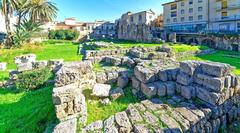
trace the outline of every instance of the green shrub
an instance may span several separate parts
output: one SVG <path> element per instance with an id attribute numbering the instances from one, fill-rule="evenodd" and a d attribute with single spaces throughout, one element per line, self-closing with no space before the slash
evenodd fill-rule
<path id="1" fill-rule="evenodd" d="M 38 89 L 43 86 L 44 86 L 44 85 L 53 75 L 53 74 L 49 68 L 45 68 L 43 69 L 39 69 L 31 71 L 24 72 L 18 75 L 18 79 L 16 81 L 16 85 L 17 89 L 22 90 L 29 91 Z"/>
<path id="2" fill-rule="evenodd" d="M 73 40 L 77 39 L 79 35 L 78 31 L 74 30 L 50 30 L 48 35 L 49 39 L 53 39 L 64 40 Z"/>

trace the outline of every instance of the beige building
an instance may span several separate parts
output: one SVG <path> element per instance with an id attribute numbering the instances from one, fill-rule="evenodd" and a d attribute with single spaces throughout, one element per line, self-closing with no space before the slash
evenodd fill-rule
<path id="1" fill-rule="evenodd" d="M 211 0 L 210 3 L 210 20 L 209 29 L 213 31 L 219 32 L 239 32 L 240 34 L 240 0 Z"/>
<path id="2" fill-rule="evenodd" d="M 166 30 L 177 32 L 194 33 L 199 33 L 207 31 L 222 32 L 239 32 L 240 30 L 240 26 L 239 22 L 240 18 L 240 0 L 176 0 L 171 2 L 163 4 L 164 8 L 164 26 Z"/>
<path id="3" fill-rule="evenodd" d="M 164 28 L 170 31 L 181 32 L 199 32 L 203 31 L 207 29 L 208 17 L 208 0 L 175 0 L 175 1 L 163 4 L 164 8 Z"/>

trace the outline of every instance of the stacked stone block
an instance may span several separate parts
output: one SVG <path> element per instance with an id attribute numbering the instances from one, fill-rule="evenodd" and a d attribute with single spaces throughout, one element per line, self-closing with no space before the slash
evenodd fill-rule
<path id="1" fill-rule="evenodd" d="M 85 101 L 85 97 L 82 93 L 82 90 L 87 87 L 90 87 L 94 85 L 96 81 L 96 78 L 94 73 L 92 69 L 93 67 L 91 63 L 92 62 L 87 61 L 85 62 L 76 62 L 68 63 L 64 64 L 56 74 L 55 81 L 55 87 L 53 91 L 52 98 L 53 96 L 53 102 L 55 106 L 56 114 L 57 118 L 61 121 L 60 125 L 59 123 L 54 130 L 56 133 L 65 131 L 68 132 L 76 132 L 77 125 L 79 124 L 84 125 L 86 121 L 87 117 L 87 110 Z M 80 123 L 76 124 L 78 116 L 79 117 L 79 122 Z M 69 123 L 73 123 L 70 125 L 74 125 L 76 126 L 71 126 L 71 128 L 69 128 Z"/>
<path id="2" fill-rule="evenodd" d="M 220 105 L 226 101 L 228 99 L 233 96 L 235 92 L 239 87 L 239 79 L 234 75 L 230 74 L 231 68 L 231 66 L 226 64 L 209 62 L 187 61 L 185 61 L 180 63 L 180 71 L 177 77 L 177 89 L 179 93 L 187 99 L 195 98 L 196 97 L 201 99 L 213 105 Z"/>

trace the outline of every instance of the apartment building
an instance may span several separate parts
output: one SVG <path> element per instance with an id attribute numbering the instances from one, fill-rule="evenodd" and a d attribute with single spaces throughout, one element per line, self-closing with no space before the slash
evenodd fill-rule
<path id="1" fill-rule="evenodd" d="M 236 32 L 240 33 L 240 0 L 210 0 L 210 14 L 209 19 L 210 17 L 209 29 L 215 32 Z"/>
<path id="2" fill-rule="evenodd" d="M 187 32 L 194 33 L 203 31 L 207 29 L 208 19 L 208 0 L 175 0 L 175 1 L 163 4 L 164 8 L 164 15 L 163 13 L 164 19 L 164 25 L 165 29 L 169 31 L 180 32 Z"/>
<path id="3" fill-rule="evenodd" d="M 239 32 L 240 30 L 240 23 L 239 25 L 240 17 L 240 0 L 176 0 L 171 2 L 163 4 L 164 8 L 164 26 L 167 31 L 179 32 L 184 33 L 199 33 L 208 31 L 219 32 Z"/>

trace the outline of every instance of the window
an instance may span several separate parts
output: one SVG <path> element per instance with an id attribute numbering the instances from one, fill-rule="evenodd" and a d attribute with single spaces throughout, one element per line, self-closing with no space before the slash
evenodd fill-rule
<path id="1" fill-rule="evenodd" d="M 173 22 L 177 22 L 177 18 L 175 18 L 174 17 Z"/>
<path id="2" fill-rule="evenodd" d="M 181 2 L 181 6 L 184 6 L 186 4 L 183 2 Z"/>
<path id="3" fill-rule="evenodd" d="M 202 3 L 204 1 L 202 0 L 198 0 L 198 3 Z"/>
<path id="4" fill-rule="evenodd" d="M 185 21 L 185 18 L 183 17 L 181 17 L 181 22 Z"/>
<path id="5" fill-rule="evenodd" d="M 149 19 L 152 19 L 152 16 L 150 14 Z"/>
<path id="6" fill-rule="evenodd" d="M 230 24 L 220 24 L 219 26 L 219 30 L 222 31 L 230 31 Z"/>
<path id="7" fill-rule="evenodd" d="M 167 23 L 170 23 L 170 19 L 167 19 Z"/>
<path id="8" fill-rule="evenodd" d="M 222 3 L 222 9 L 226 9 L 228 5 L 228 2 L 226 1 L 222 1 L 221 5 Z"/>
<path id="9" fill-rule="evenodd" d="M 185 10 L 183 8 L 181 11 L 181 14 L 184 14 L 185 12 Z"/>
<path id="10" fill-rule="evenodd" d="M 189 16 L 189 21 L 193 21 L 193 16 Z"/>
<path id="11" fill-rule="evenodd" d="M 202 11 L 203 9 L 203 7 L 198 7 L 198 11 Z"/>
<path id="12" fill-rule="evenodd" d="M 133 16 L 131 16 L 130 20 L 131 18 L 131 22 L 133 22 Z"/>
<path id="13" fill-rule="evenodd" d="M 203 19 L 203 15 L 199 15 L 198 18 L 198 20 L 202 20 Z"/>
<path id="14" fill-rule="evenodd" d="M 222 19 L 227 18 L 228 14 L 228 12 L 222 12 L 221 15 L 222 15 Z"/>
<path id="15" fill-rule="evenodd" d="M 193 4 L 193 0 L 189 0 L 189 5 L 192 5 Z"/>
<path id="16" fill-rule="evenodd" d="M 171 10 L 173 10 L 177 9 L 177 4 L 176 3 L 171 5 Z"/>
<path id="17" fill-rule="evenodd" d="M 138 18 L 141 23 L 142 20 L 142 15 L 139 15 L 139 18 Z"/>
<path id="18" fill-rule="evenodd" d="M 173 11 L 172 13 L 171 11 L 171 17 L 177 17 L 177 11 Z"/>
<path id="19" fill-rule="evenodd" d="M 189 13 L 193 13 L 193 8 L 189 8 Z"/>

